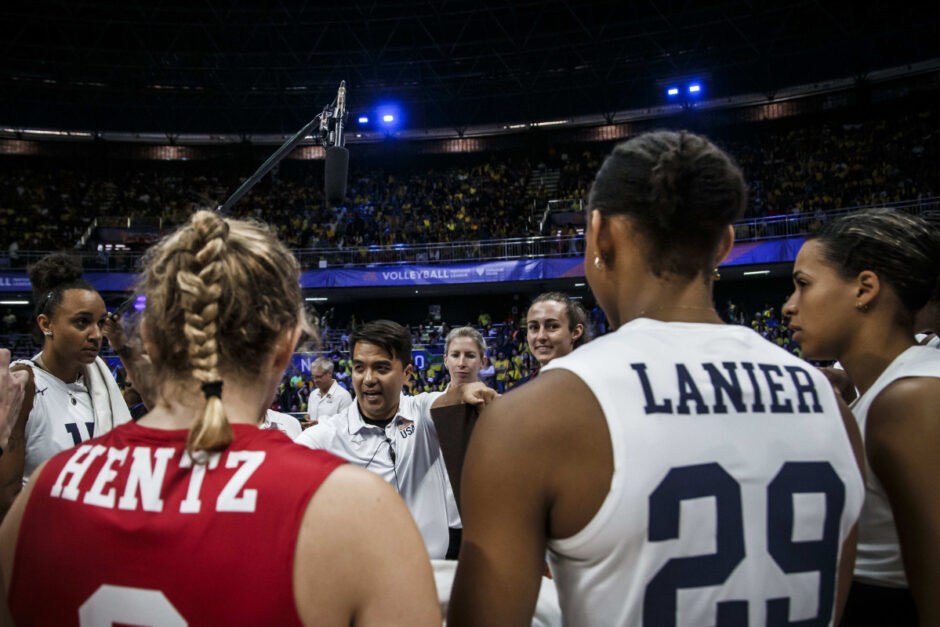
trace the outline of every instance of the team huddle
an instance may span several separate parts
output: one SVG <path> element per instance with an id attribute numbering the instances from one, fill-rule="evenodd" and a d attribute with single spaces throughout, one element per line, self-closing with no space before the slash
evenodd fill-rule
<path id="1" fill-rule="evenodd" d="M 915 339 L 915 331 L 936 331 L 940 257 L 938 229 L 920 218 L 891 210 L 863 211 L 830 221 L 805 241 L 793 267 L 794 290 L 783 310 L 807 359 L 839 362 L 837 369 L 818 369 L 744 327 L 723 324 L 713 305 L 714 274 L 735 243 L 732 223 L 743 215 L 747 195 L 743 175 L 732 159 L 703 136 L 654 131 L 617 145 L 598 171 L 587 202 L 584 273 L 614 332 L 588 342 L 585 313 L 560 293 L 537 298 L 529 312 L 529 345 L 541 368 L 528 381 L 500 396 L 476 380 L 487 347 L 474 329 L 455 329 L 446 339 L 445 359 L 452 381 L 444 393 L 402 394 L 411 371 L 411 336 L 401 325 L 381 319 L 358 326 L 349 341 L 355 399 L 343 398 L 329 378 L 330 363 L 320 361 L 313 426 L 287 437 L 268 408 L 301 336 L 316 337 L 305 316 L 297 260 L 266 226 L 203 211 L 148 251 L 136 291 L 148 299 L 131 337 L 77 268 L 46 259 L 31 270 L 43 351 L 0 372 L 1 407 L 14 407 L 0 463 L 0 565 L 4 624 L 285 625 L 521 625 L 940 625 L 940 502 L 931 483 L 940 471 L 940 352 L 935 334 Z M 149 411 L 135 423 L 98 354 L 104 336 L 116 348 Z M 467 403 L 482 409 L 454 475 L 448 436 L 465 425 L 431 415 Z"/>

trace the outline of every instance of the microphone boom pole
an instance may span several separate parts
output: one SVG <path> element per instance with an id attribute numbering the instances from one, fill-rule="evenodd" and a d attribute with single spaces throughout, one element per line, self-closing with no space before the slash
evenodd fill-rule
<path id="1" fill-rule="evenodd" d="M 236 190 L 223 204 L 218 206 L 216 211 L 226 216 L 230 208 L 254 187 L 277 163 L 300 143 L 315 126 L 320 125 L 319 135 L 313 135 L 319 145 L 326 145 L 330 148 L 340 148 L 343 152 L 343 128 L 346 113 L 345 104 L 346 88 L 343 80 L 338 91 L 337 99 L 283 144 L 244 182 Z M 345 191 L 346 174 L 344 169 L 342 173 L 342 186 Z M 334 122 L 333 135 L 330 137 L 330 121 Z M 348 168 L 348 152 L 344 162 Z M 332 170 L 338 170 L 338 166 L 333 166 Z M 337 175 L 333 176 L 338 180 Z"/>
<path id="2" fill-rule="evenodd" d="M 229 209 L 249 191 L 287 154 L 303 140 L 314 126 L 318 124 L 322 115 L 322 112 L 304 126 L 304 127 L 288 140 L 276 151 L 221 205 L 217 208 L 217 212 L 226 215 Z"/>

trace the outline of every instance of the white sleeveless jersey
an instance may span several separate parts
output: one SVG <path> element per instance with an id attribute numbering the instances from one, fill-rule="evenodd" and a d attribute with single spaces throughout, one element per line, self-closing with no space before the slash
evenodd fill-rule
<path id="1" fill-rule="evenodd" d="M 263 429 L 272 429 L 279 430 L 285 433 L 289 438 L 293 440 L 301 434 L 303 430 L 298 420 L 289 414 L 287 414 L 268 409 L 265 414 L 265 419 L 259 427 Z"/>
<path id="2" fill-rule="evenodd" d="M 894 587 L 907 587 L 908 583 L 904 569 L 897 532 L 889 500 L 883 486 L 868 464 L 866 456 L 866 471 L 867 483 L 865 500 L 859 525 L 859 540 L 855 568 L 855 578 L 869 584 Z M 887 386 L 899 379 L 913 377 L 940 377 L 940 352 L 936 348 L 925 346 L 913 346 L 897 357 L 882 373 L 871 387 L 850 406 L 864 438 L 866 430 L 868 412 L 875 399 Z"/>
<path id="3" fill-rule="evenodd" d="M 593 519 L 574 537 L 549 541 L 549 559 L 567 626 L 650 625 L 778 624 L 817 617 L 807 624 L 832 624 L 838 563 L 842 545 L 858 517 L 864 494 L 863 482 L 830 384 L 816 369 L 744 327 L 691 323 L 669 323 L 640 318 L 552 363 L 545 368 L 571 370 L 591 389 L 605 415 L 612 443 L 614 471 L 608 495 Z"/>
<path id="4" fill-rule="evenodd" d="M 24 484 L 39 465 L 59 452 L 72 447 L 99 434 L 94 433 L 95 419 L 91 396 L 81 376 L 75 383 L 68 384 L 37 366 L 32 361 L 22 360 L 14 363 L 29 365 L 34 375 L 35 391 L 33 406 L 26 423 L 26 455 L 23 476 Z"/>

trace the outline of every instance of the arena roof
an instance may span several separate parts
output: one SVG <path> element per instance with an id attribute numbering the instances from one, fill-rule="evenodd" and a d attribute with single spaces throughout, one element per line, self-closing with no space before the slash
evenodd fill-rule
<path id="1" fill-rule="evenodd" d="M 791 1 L 770 3 L 744 1 L 684 2 L 660 0 L 604 2 L 571 0 L 494 2 L 393 0 L 380 2 L 221 2 L 214 0 L 166 0 L 151 2 L 72 0 L 5 3 L 1 14 L 6 34 L 0 46 L 0 127 L 179 133 L 285 133 L 295 131 L 333 99 L 340 80 L 347 80 L 352 115 L 388 101 L 401 102 L 409 128 L 464 128 L 481 124 L 543 121 L 662 105 L 666 81 L 700 79 L 709 98 L 757 92 L 771 97 L 786 86 L 845 77 L 863 77 L 876 70 L 940 57 L 937 8 L 924 3 Z"/>

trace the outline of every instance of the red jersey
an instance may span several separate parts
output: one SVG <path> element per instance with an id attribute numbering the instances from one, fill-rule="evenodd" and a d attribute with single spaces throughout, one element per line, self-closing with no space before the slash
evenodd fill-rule
<path id="1" fill-rule="evenodd" d="M 235 423 L 233 443 L 222 452 L 211 454 L 207 464 L 193 464 L 185 451 L 186 430 L 154 430 L 131 422 L 51 458 L 37 479 L 22 519 L 9 592 L 9 604 L 16 624 L 66 625 L 89 624 L 176 625 L 301 625 L 293 593 L 294 554 L 300 524 L 310 499 L 327 476 L 344 461 L 329 454 L 295 445 L 283 433 Z"/>

